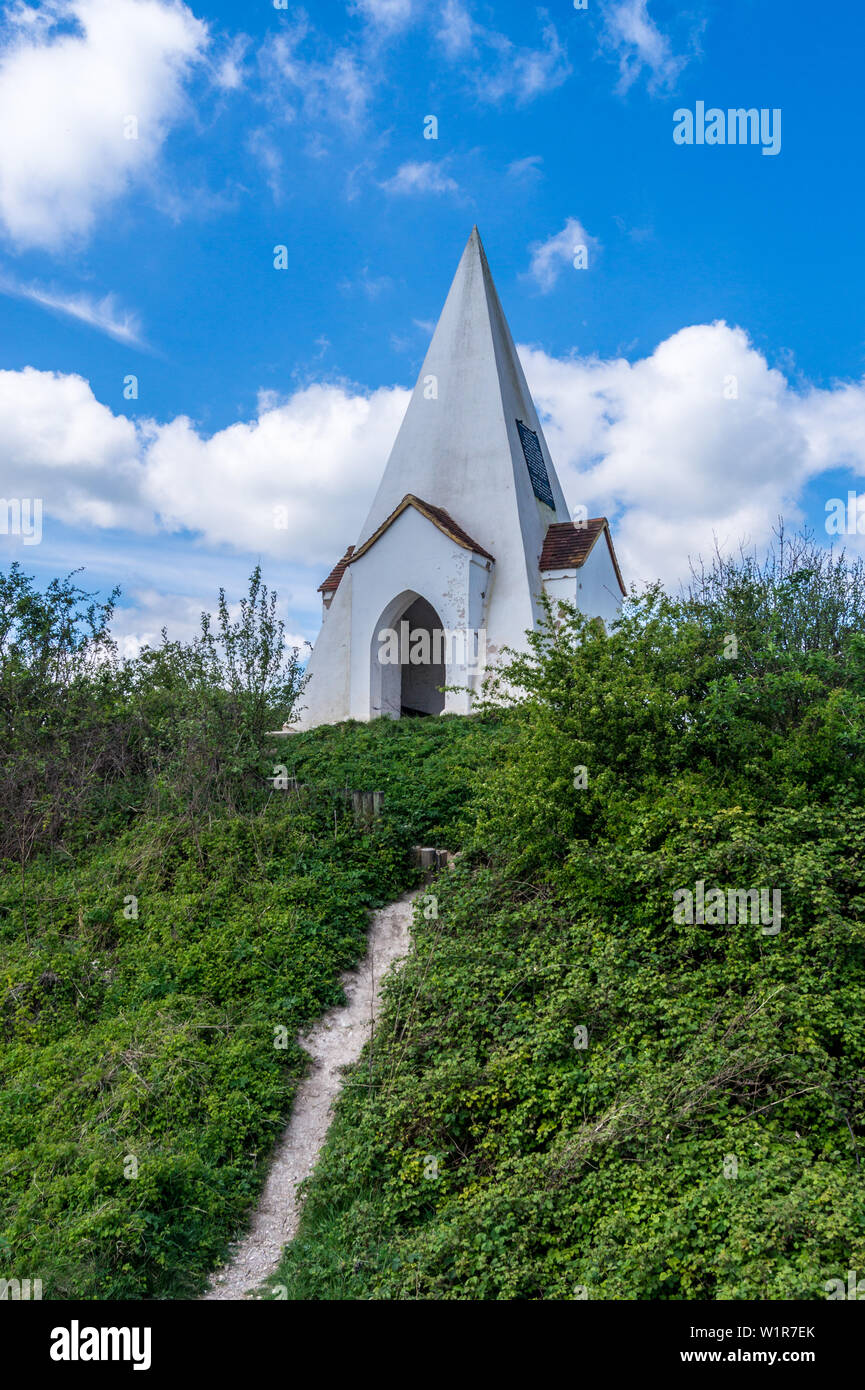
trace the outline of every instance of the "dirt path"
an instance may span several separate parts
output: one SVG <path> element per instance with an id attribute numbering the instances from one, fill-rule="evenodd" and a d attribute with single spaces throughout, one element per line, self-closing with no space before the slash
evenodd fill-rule
<path id="1" fill-rule="evenodd" d="M 228 1265 L 213 1276 L 205 1300 L 241 1300 L 275 1272 L 284 1246 L 296 1233 L 300 1212 L 295 1195 L 296 1185 L 313 1170 L 331 1121 L 331 1106 L 342 1085 L 341 1069 L 357 1059 L 370 1034 L 379 1009 L 382 979 L 391 965 L 409 952 L 413 892 L 374 913 L 368 935 L 368 951 L 356 970 L 342 975 L 348 1004 L 330 1010 L 299 1042 L 312 1058 L 312 1066 L 296 1092 L 291 1118 L 279 1144 L 249 1232 L 233 1250 Z"/>

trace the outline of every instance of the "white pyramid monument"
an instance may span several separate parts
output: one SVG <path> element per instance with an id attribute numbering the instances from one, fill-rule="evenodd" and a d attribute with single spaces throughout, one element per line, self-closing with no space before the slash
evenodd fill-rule
<path id="1" fill-rule="evenodd" d="M 617 612 L 624 590 L 605 517 L 572 521 L 488 266 L 477 227 L 468 241 L 379 486 L 359 536 L 321 586 L 324 621 L 309 662 L 300 729 L 350 718 L 469 712 L 485 671 L 505 645 L 523 650 L 526 630 L 538 626 L 540 593 L 574 602 L 583 613 L 609 621 Z"/>

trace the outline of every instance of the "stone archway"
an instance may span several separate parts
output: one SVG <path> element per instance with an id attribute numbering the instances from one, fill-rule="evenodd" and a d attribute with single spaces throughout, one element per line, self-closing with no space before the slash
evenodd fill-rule
<path id="1" fill-rule="evenodd" d="M 371 717 L 399 718 L 403 715 L 438 715 L 445 709 L 445 694 L 441 688 L 446 684 L 447 673 L 443 623 L 435 608 L 422 596 L 413 591 L 406 591 L 387 606 L 375 626 L 371 642 Z"/>

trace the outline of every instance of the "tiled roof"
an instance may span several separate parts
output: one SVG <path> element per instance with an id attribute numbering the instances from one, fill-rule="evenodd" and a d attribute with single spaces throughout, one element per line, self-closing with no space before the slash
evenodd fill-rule
<path id="1" fill-rule="evenodd" d="M 425 502 L 411 494 L 407 494 L 399 505 L 373 534 L 351 557 L 351 562 L 355 561 L 371 547 L 407 507 L 412 506 L 459 545 L 493 562 L 495 558 L 468 534 L 445 510 Z"/>
<path id="2" fill-rule="evenodd" d="M 578 568 L 584 564 L 599 536 L 603 533 L 606 537 L 611 559 L 623 594 L 626 593 L 613 546 L 606 517 L 588 519 L 581 526 L 568 522 L 551 524 L 546 531 L 539 566 L 541 571 L 560 570 Z"/>
<path id="3" fill-rule="evenodd" d="M 569 568 L 582 565 L 593 546 L 597 537 L 607 524 L 605 518 L 592 518 L 585 521 L 581 527 L 569 522 L 551 524 L 547 530 L 540 559 L 540 570 L 547 570 Z"/>
<path id="4" fill-rule="evenodd" d="M 329 575 L 318 588 L 318 592 L 325 593 L 332 593 L 336 591 L 339 585 L 340 581 L 354 551 L 354 546 L 349 546 L 346 552 L 334 567 Z"/>

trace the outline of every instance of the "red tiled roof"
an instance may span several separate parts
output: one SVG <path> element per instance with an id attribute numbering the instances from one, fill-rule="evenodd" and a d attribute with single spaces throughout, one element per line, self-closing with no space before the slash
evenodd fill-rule
<path id="1" fill-rule="evenodd" d="M 427 503 L 411 494 L 407 494 L 398 506 L 366 542 L 351 556 L 351 562 L 355 561 L 370 548 L 407 507 L 412 506 L 459 545 L 493 562 L 495 558 L 468 534 L 445 510 Z"/>
<path id="2" fill-rule="evenodd" d="M 606 537 L 610 555 L 622 593 L 626 593 L 613 546 L 606 517 L 587 519 L 581 526 L 570 522 L 550 524 L 546 532 L 539 564 L 540 571 L 579 568 L 584 564 L 599 536 L 603 533 Z"/>
<path id="3" fill-rule="evenodd" d="M 349 546 L 343 557 L 339 560 L 323 583 L 318 588 L 318 592 L 325 593 L 332 593 L 336 591 L 339 585 L 340 581 L 354 551 L 354 546 Z"/>
<path id="4" fill-rule="evenodd" d="M 582 565 L 593 546 L 597 537 L 607 524 L 605 518 L 593 518 L 585 521 L 581 527 L 570 522 L 550 524 L 545 535 L 540 561 L 540 570 L 564 569 Z"/>

